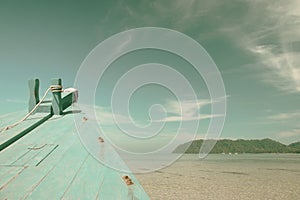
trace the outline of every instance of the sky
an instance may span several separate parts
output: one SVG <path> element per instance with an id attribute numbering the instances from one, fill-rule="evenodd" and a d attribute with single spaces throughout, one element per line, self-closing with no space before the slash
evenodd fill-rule
<path id="1" fill-rule="evenodd" d="M 276 1 L 260 0 L 248 0 L 206 1 L 202 0 L 126 1 L 121 0 L 103 1 L 55 1 L 16 1 L 0 0 L 0 90 L 0 115 L 27 109 L 28 92 L 27 79 L 38 77 L 41 82 L 40 94 L 46 90 L 50 83 L 51 78 L 62 77 L 64 87 L 72 87 L 79 69 L 87 55 L 100 43 L 115 34 L 131 29 L 145 27 L 161 27 L 181 32 L 198 42 L 206 50 L 217 66 L 223 79 L 226 92 L 227 108 L 226 121 L 220 137 L 234 139 L 253 139 L 270 138 L 287 144 L 300 140 L 300 0 L 280 0 Z M 139 128 L 149 124 L 149 109 L 153 105 L 162 105 L 167 111 L 165 116 L 158 116 L 153 123 L 164 122 L 163 133 L 168 135 L 176 130 L 182 121 L 188 124 L 198 120 L 200 124 L 197 134 L 197 138 L 203 137 L 211 119 L 218 116 L 211 115 L 211 101 L 218 101 L 218 99 L 211 100 L 204 81 L 186 61 L 171 53 L 150 49 L 125 54 L 114 62 L 106 72 L 106 76 L 99 82 L 95 98 L 99 118 L 103 126 L 103 131 L 107 130 L 115 133 L 115 140 L 120 140 L 120 131 L 111 118 L 110 100 L 114 86 L 124 73 L 134 66 L 155 61 L 172 67 L 177 70 L 189 80 L 197 96 L 197 102 L 193 104 L 187 99 L 180 102 L 182 107 L 190 111 L 189 115 L 182 119 L 178 110 L 176 95 L 166 88 L 156 85 L 146 85 L 134 92 L 129 103 L 130 117 L 118 112 L 117 116 L 125 126 L 134 121 Z M 167 79 L 173 80 L 170 75 Z M 162 108 L 158 106 L 153 110 Z M 186 134 L 190 134 L 187 129 Z"/>

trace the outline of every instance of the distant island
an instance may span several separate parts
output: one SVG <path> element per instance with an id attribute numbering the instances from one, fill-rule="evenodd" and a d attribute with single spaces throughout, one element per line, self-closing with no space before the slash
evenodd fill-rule
<path id="1" fill-rule="evenodd" d="M 254 153 L 300 153 L 300 142 L 296 142 L 289 145 L 286 145 L 276 141 L 266 138 L 268 139 L 263 139 L 243 140 L 245 139 L 232 140 L 226 139 L 218 140 L 216 144 L 210 153 L 219 154 L 223 153 L 228 154 Z M 195 154 L 199 153 L 200 148 L 203 142 L 202 138 L 201 140 L 195 140 L 178 146 L 172 153 L 180 153 Z"/>

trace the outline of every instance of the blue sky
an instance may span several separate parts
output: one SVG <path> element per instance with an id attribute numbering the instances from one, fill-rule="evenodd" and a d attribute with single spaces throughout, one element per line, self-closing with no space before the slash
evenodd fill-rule
<path id="1" fill-rule="evenodd" d="M 28 90 L 27 85 L 27 80 L 34 77 L 39 77 L 41 81 L 41 93 L 45 91 L 53 77 L 62 77 L 65 88 L 73 85 L 78 69 L 86 56 L 97 44 L 115 34 L 129 29 L 141 27 L 162 27 L 179 31 L 189 36 L 201 44 L 215 61 L 223 78 L 227 95 L 227 112 L 226 121 L 221 138 L 271 138 L 286 143 L 300 140 L 300 7 L 300 1 L 295 0 L 281 1 L 254 0 L 204 1 L 189 0 L 185 1 L 177 0 L 155 1 L 88 1 L 10 1 L 2 0 L 0 4 L 0 87 L 1 91 L 0 100 L 0 115 L 10 112 L 27 109 Z M 160 87 L 152 85 L 135 94 L 131 104 L 132 110 L 132 116 L 137 123 L 147 124 L 149 107 L 153 104 L 161 104 L 172 110 L 176 110 L 172 105 L 172 94 Z M 164 63 L 171 65 L 189 78 L 192 82 L 201 78 L 194 74 L 191 68 L 179 68 L 186 65 L 181 61 L 164 52 L 146 50 L 117 60 L 116 66 L 129 66 L 135 62 L 146 62 L 149 54 L 156 59 Z M 97 90 L 96 100 L 103 117 L 111 112 L 106 95 L 110 96 L 114 81 L 118 80 L 122 71 L 113 67 Z M 200 102 L 204 104 L 209 97 L 203 81 L 197 85 L 193 83 Z M 200 120 L 199 137 L 204 134 L 210 118 L 208 105 L 200 109 L 207 118 Z M 176 129 L 176 123 L 169 126 L 168 131 Z M 175 118 L 171 111 L 168 120 Z M 112 127 L 109 119 L 105 127 Z M 192 106 L 187 102 L 181 102 L 187 106 Z M 146 95 L 156 92 L 157 96 Z"/>

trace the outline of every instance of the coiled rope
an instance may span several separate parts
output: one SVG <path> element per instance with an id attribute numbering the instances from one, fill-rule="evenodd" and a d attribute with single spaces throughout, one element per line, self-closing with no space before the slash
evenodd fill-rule
<path id="1" fill-rule="evenodd" d="M 51 85 L 46 91 L 41 99 L 27 115 L 22 118 L 22 119 L 15 123 L 11 125 L 5 127 L 0 130 L 0 133 L 4 131 L 8 130 L 18 125 L 22 122 L 26 120 L 38 107 L 46 97 L 49 91 L 56 92 L 62 92 L 63 90 L 62 91 L 62 86 L 60 85 Z"/>

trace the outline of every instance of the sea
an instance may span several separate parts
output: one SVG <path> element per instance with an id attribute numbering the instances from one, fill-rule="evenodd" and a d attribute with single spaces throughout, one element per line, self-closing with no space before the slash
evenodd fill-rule
<path id="1" fill-rule="evenodd" d="M 164 200 L 168 199 L 173 200 L 181 200 L 185 199 L 190 200 L 210 199 L 223 200 L 232 200 L 236 199 L 241 200 L 245 199 L 262 200 L 275 200 L 277 199 L 300 200 L 300 154 L 213 154 L 208 155 L 205 159 L 199 159 L 198 155 L 194 154 L 186 154 L 171 165 L 159 170 L 153 172 L 147 173 L 136 174 L 136 177 L 142 185 L 145 190 L 153 200 Z"/>

